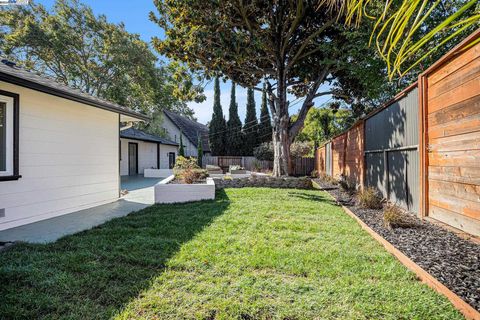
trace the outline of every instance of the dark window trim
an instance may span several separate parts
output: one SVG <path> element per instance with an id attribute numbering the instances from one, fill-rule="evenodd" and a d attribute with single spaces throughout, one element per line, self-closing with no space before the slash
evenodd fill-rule
<path id="1" fill-rule="evenodd" d="M 19 173 L 19 119 L 20 111 L 19 113 L 20 106 L 19 99 L 20 101 L 19 94 L 2 90 L 0 90 L 0 95 L 9 97 L 13 98 L 13 158 L 13 174 L 9 176 L 0 176 L 0 181 L 8 181 L 17 180 L 23 177 Z"/>

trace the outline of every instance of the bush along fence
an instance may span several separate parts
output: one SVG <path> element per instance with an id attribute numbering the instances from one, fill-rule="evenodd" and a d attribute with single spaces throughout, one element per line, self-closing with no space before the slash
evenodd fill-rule
<path id="1" fill-rule="evenodd" d="M 480 37 L 480 28 L 420 75 L 418 81 L 400 93 L 391 101 L 359 121 L 347 131 L 335 137 L 316 150 L 316 170 L 336 178 L 343 177 L 356 183 L 359 187 L 372 186 L 378 189 L 384 197 L 404 208 L 417 214 L 421 217 L 429 217 L 480 237 L 480 43 L 475 43 Z"/>
<path id="2" fill-rule="evenodd" d="M 203 158 L 202 164 L 205 168 L 206 165 L 215 165 L 221 167 L 225 173 L 227 172 L 230 165 L 237 165 L 242 167 L 249 171 L 265 171 L 272 170 L 273 166 L 273 161 L 259 160 L 252 156 L 209 156 L 205 155 Z M 315 159 L 304 157 L 302 158 L 296 158 L 292 159 L 293 176 L 310 176 L 312 171 L 315 169 Z"/>

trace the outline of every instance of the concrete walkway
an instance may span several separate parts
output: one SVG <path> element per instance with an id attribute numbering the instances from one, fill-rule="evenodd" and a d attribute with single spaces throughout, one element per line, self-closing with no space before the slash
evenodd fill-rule
<path id="1" fill-rule="evenodd" d="M 143 176 L 130 177 L 122 178 L 122 190 L 129 190 L 128 194 L 124 196 L 117 201 L 92 208 L 79 211 L 69 214 L 2 231 L 0 231 L 0 242 L 7 242 L 20 241 L 34 243 L 44 243 L 53 242 L 62 237 L 71 234 L 90 229 L 114 218 L 125 216 L 134 211 L 140 210 L 154 203 L 154 185 L 164 178 L 143 178 Z"/>

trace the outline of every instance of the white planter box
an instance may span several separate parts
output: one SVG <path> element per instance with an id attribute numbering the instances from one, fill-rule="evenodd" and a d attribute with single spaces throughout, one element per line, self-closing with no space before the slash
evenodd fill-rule
<path id="1" fill-rule="evenodd" d="M 179 203 L 215 199 L 215 184 L 212 178 L 207 178 L 206 183 L 204 184 L 169 184 L 175 177 L 172 175 L 161 181 L 154 186 L 155 198 L 155 203 Z"/>
<path id="2" fill-rule="evenodd" d="M 157 178 L 168 177 L 173 174 L 173 170 L 171 169 L 144 169 L 144 177 L 147 178 Z"/>

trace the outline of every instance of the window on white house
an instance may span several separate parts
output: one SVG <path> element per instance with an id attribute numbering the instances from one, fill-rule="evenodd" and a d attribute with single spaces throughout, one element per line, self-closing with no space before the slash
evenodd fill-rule
<path id="1" fill-rule="evenodd" d="M 7 104 L 4 102 L 0 102 L 0 172 L 5 172 L 6 170 L 7 151 L 6 140 L 6 124 L 7 118 L 6 120 Z"/>
<path id="2" fill-rule="evenodd" d="M 0 90 L 0 181 L 13 180 L 20 179 L 18 165 L 18 131 L 19 99 L 18 95 L 16 94 Z"/>

